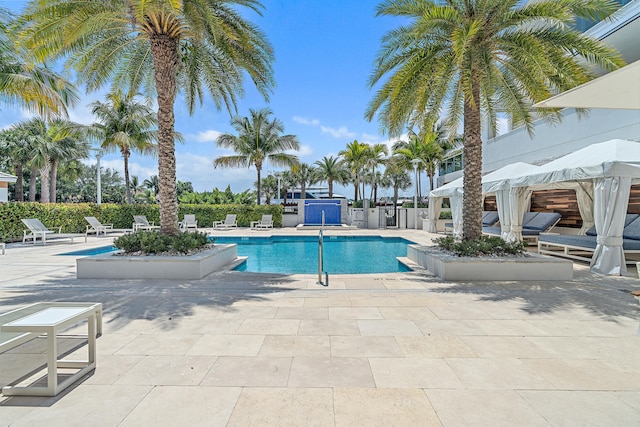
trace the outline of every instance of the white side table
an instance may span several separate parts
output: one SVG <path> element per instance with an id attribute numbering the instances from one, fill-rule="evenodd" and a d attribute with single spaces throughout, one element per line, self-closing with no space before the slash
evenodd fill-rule
<path id="1" fill-rule="evenodd" d="M 90 371 L 96 367 L 96 310 L 92 307 L 70 307 L 51 307 L 22 318 L 0 326 L 0 330 L 6 332 L 33 332 L 47 335 L 47 387 L 35 387 L 7 386 L 2 389 L 3 395 L 55 396 Z M 59 361 L 57 355 L 57 334 L 68 327 L 83 320 L 88 320 L 88 361 Z M 76 373 L 58 383 L 58 367 L 65 368 L 80 369 Z"/>

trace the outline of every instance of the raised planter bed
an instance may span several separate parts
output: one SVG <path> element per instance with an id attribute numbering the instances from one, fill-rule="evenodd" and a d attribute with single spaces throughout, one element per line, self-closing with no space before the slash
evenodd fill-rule
<path id="1" fill-rule="evenodd" d="M 408 258 L 425 268 L 444 280 L 453 281 L 565 281 L 573 280 L 573 263 L 569 260 L 561 259 L 535 254 L 525 257 L 500 258 L 486 257 L 459 257 L 447 254 L 434 247 L 415 245 L 408 245 Z"/>
<path id="2" fill-rule="evenodd" d="M 109 279 L 198 279 L 232 264 L 237 258 L 237 244 L 217 245 L 210 249 L 190 256 L 115 256 L 111 253 L 107 254 L 85 257 L 77 259 L 77 278 L 82 279 L 88 278 Z"/>

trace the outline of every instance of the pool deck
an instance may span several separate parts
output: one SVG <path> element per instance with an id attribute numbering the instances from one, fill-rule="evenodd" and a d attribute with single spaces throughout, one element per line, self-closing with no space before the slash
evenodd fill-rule
<path id="1" fill-rule="evenodd" d="M 75 279 L 75 257 L 55 254 L 111 244 L 111 237 L 89 237 L 88 243 L 9 244 L 0 259 L 0 313 L 37 301 L 100 301 L 104 308 L 104 333 L 97 341 L 97 369 L 82 381 L 54 398 L 0 396 L 0 426 L 277 426 L 392 426 L 615 426 L 640 425 L 640 304 L 629 292 L 640 288 L 635 269 L 628 278 L 591 275 L 586 264 L 574 264 L 574 280 L 566 282 L 445 282 L 426 271 L 331 276 L 329 288 L 317 285 L 315 275 L 279 275 L 226 271 L 192 281 Z M 38 339 L 0 355 L 0 387 L 44 361 L 44 340 Z M 325 233 L 400 236 L 427 245 L 434 236 L 420 230 L 355 230 Z M 73 335 L 81 329 L 71 330 L 59 345 L 73 357 L 74 351 L 86 353 L 82 340 Z M 269 235 L 271 231 L 236 230 L 211 232 L 215 235 Z M 275 229 L 274 234 L 318 234 L 315 230 Z"/>

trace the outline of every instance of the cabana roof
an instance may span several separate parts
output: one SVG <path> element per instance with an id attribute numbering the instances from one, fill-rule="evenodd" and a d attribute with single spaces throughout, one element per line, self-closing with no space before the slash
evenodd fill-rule
<path id="1" fill-rule="evenodd" d="M 17 178 L 17 177 L 6 173 L 0 172 L 0 182 L 8 182 L 12 183 L 16 182 Z"/>
<path id="2" fill-rule="evenodd" d="M 640 179 L 640 143 L 626 140 L 614 139 L 605 142 L 594 144 L 566 155 L 539 167 L 535 173 L 512 178 L 509 183 L 514 187 L 548 187 L 556 183 L 572 181 L 581 181 L 607 177 L 628 177 L 636 180 Z"/>

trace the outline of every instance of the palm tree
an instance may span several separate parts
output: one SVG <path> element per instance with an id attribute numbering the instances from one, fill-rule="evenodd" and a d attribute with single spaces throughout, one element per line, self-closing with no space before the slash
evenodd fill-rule
<path id="1" fill-rule="evenodd" d="M 608 71 L 624 64 L 619 54 L 603 43 L 573 29 L 572 24 L 576 16 L 597 19 L 611 15 L 619 5 L 609 0 L 543 0 L 523 3 L 518 0 L 450 0 L 445 3 L 431 0 L 384 0 L 377 8 L 377 16 L 399 16 L 408 21 L 404 26 L 385 34 L 369 84 L 372 88 L 388 75 L 366 110 L 366 118 L 371 121 L 377 113 L 382 127 L 392 135 L 398 135 L 406 127 L 421 123 L 434 123 L 444 112 L 449 118 L 452 132 L 464 118 L 464 159 L 463 238 L 467 240 L 481 237 L 482 196 L 481 185 L 482 162 L 481 113 L 490 119 L 491 126 L 495 128 L 496 110 L 507 111 L 516 125 L 523 124 L 531 132 L 533 119 L 532 104 L 588 81 L 592 76 L 593 64 Z M 548 117 L 558 111 L 537 111 Z"/>
<path id="2" fill-rule="evenodd" d="M 19 123 L 16 127 L 29 140 L 31 145 L 30 160 L 29 160 L 32 170 L 30 186 L 30 201 L 35 201 L 35 177 L 34 171 L 39 171 L 40 175 L 40 202 L 45 203 L 50 203 L 50 194 L 51 172 L 54 158 L 62 155 L 61 147 L 54 141 L 54 133 L 51 131 L 47 122 L 40 118 L 33 118 L 27 121 Z"/>
<path id="3" fill-rule="evenodd" d="M 49 196 L 49 202 L 56 203 L 57 197 L 57 185 L 58 169 L 61 162 L 68 162 L 88 157 L 89 151 L 89 144 L 82 139 L 82 132 L 79 131 L 79 125 L 75 123 L 60 119 L 52 121 L 49 131 L 53 141 L 58 148 L 50 153 L 51 161 Z"/>
<path id="4" fill-rule="evenodd" d="M 230 123 L 239 135 L 223 134 L 217 138 L 216 145 L 231 149 L 237 153 L 236 155 L 218 157 L 214 162 L 214 167 L 234 168 L 255 166 L 257 174 L 257 204 L 260 204 L 261 194 L 261 173 L 264 162 L 268 160 L 271 165 L 279 167 L 292 167 L 298 163 L 298 157 L 285 151 L 290 150 L 298 150 L 300 145 L 296 135 L 281 135 L 284 131 L 284 124 L 276 118 L 270 121 L 271 109 L 266 108 L 258 110 L 250 109 L 250 117 L 235 116 Z"/>
<path id="5" fill-rule="evenodd" d="M 152 175 L 149 179 L 145 179 L 143 182 L 143 186 L 144 186 L 152 192 L 155 197 L 158 194 L 159 190 L 159 180 L 157 175 Z"/>
<path id="6" fill-rule="evenodd" d="M 0 7 L 0 97 L 4 103 L 25 108 L 41 117 L 46 118 L 58 116 L 66 116 L 68 106 L 73 106 L 79 98 L 76 88 L 59 74 L 44 66 L 38 65 L 30 65 L 29 52 L 18 48 L 13 41 L 13 36 L 8 29 L 14 17 L 9 10 Z"/>
<path id="7" fill-rule="evenodd" d="M 368 145 L 355 140 L 350 143 L 348 143 L 345 149 L 341 151 L 337 154 L 343 158 L 341 164 L 345 166 L 351 173 L 354 181 L 354 201 L 358 201 L 360 179 L 362 171 L 365 165 Z"/>
<path id="8" fill-rule="evenodd" d="M 291 171 L 295 177 L 296 185 L 299 185 L 301 190 L 301 199 L 306 199 L 306 189 L 308 184 L 310 186 L 316 183 L 319 179 L 317 170 L 310 165 L 306 163 L 302 163 L 293 166 Z"/>
<path id="9" fill-rule="evenodd" d="M 406 168 L 405 161 L 395 154 L 387 161 L 384 176 L 389 182 L 394 191 L 393 200 L 393 205 L 397 207 L 397 203 L 399 195 L 399 190 L 405 190 L 410 187 L 412 183 L 411 178 Z"/>
<path id="10" fill-rule="evenodd" d="M 265 98 L 273 85 L 272 48 L 261 31 L 246 20 L 244 14 L 233 8 L 238 4 L 260 14 L 263 5 L 257 0 L 200 1 L 196 0 L 115 1 L 90 0 L 79 2 L 71 2 L 64 0 L 52 0 L 44 2 L 30 2 L 22 18 L 19 41 L 39 59 L 68 57 L 66 65 L 76 70 L 78 78 L 90 90 L 95 90 L 107 83 L 136 92 L 142 86 L 148 95 L 157 94 L 158 115 L 158 159 L 161 232 L 178 235 L 178 208 L 176 192 L 175 125 L 174 107 L 176 96 L 182 91 L 190 113 L 208 92 L 218 108 L 226 107 L 230 112 L 235 109 L 238 96 L 243 94 L 244 79 L 247 75 Z"/>
<path id="11" fill-rule="evenodd" d="M 30 145 L 30 139 L 21 131 L 14 126 L 14 127 L 0 131 L 0 154 L 11 159 L 15 174 L 17 178 L 15 185 L 15 200 L 19 202 L 24 201 L 24 194 L 23 171 L 24 167 L 27 166 L 33 149 Z"/>
<path id="12" fill-rule="evenodd" d="M 386 157 L 389 153 L 386 145 L 381 143 L 370 145 L 368 148 L 366 153 L 365 166 L 370 172 L 370 179 L 371 187 L 370 200 L 374 195 L 374 188 L 376 185 L 375 180 L 376 172 L 376 168 L 380 165 L 384 164 Z M 363 195 L 364 193 L 364 182 L 363 184 Z M 374 200 L 375 203 L 375 197 Z"/>
<path id="13" fill-rule="evenodd" d="M 272 175 L 269 175 L 262 179 L 261 188 L 263 190 L 265 197 L 265 204 L 271 204 L 271 200 L 277 192 L 278 186 L 278 182 L 276 177 Z M 257 187 L 257 182 L 256 185 Z"/>
<path id="14" fill-rule="evenodd" d="M 328 157 L 324 156 L 321 160 L 314 162 L 317 166 L 319 180 L 327 181 L 328 186 L 329 198 L 333 198 L 333 186 L 334 182 L 345 183 L 348 179 L 349 174 L 347 170 L 343 168 L 340 162 L 340 159 L 332 156 Z"/>
<path id="15" fill-rule="evenodd" d="M 146 105 L 138 102 L 135 94 L 125 94 L 121 91 L 116 90 L 107 95 L 107 102 L 96 101 L 91 104 L 92 112 L 97 118 L 97 122 L 89 127 L 89 132 L 100 141 L 101 147 L 107 152 L 119 150 L 124 160 L 124 174 L 127 203 L 131 204 L 132 200 L 129 171 L 129 159 L 132 152 L 154 155 L 157 151 L 156 139 L 157 135 L 155 129 L 158 125 L 156 114 Z"/>

